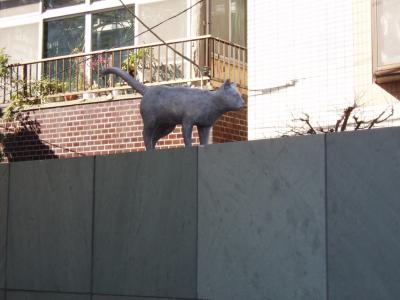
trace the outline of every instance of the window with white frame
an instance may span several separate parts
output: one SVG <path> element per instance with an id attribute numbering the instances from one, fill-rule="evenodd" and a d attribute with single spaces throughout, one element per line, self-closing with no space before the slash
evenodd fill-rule
<path id="1" fill-rule="evenodd" d="M 64 7 L 74 5 L 81 4 L 85 3 L 85 0 L 44 0 L 43 3 L 44 9 L 51 9 Z"/>
<path id="2" fill-rule="evenodd" d="M 85 16 L 78 16 L 55 20 L 45 21 L 43 29 L 44 29 L 43 36 L 44 45 L 43 50 L 43 57 L 47 58 L 52 57 L 84 52 L 85 38 Z"/>
<path id="3" fill-rule="evenodd" d="M 47 58 L 76 53 L 87 53 L 92 51 L 122 46 L 129 46 L 141 43 L 149 43 L 158 41 L 151 33 L 145 33 L 145 28 L 126 11 L 118 0 L 0 0 L 1 9 L 0 14 L 0 47 L 11 48 L 10 44 L 16 44 L 16 40 L 25 35 L 25 29 L 28 25 L 35 29 L 35 34 L 29 34 L 35 38 L 35 42 L 31 42 L 31 48 L 33 55 L 25 56 L 11 55 L 15 61 L 24 62 L 42 58 Z M 202 5 L 197 5 L 193 9 L 170 20 L 165 24 L 154 29 L 157 33 L 166 40 L 184 38 L 192 35 L 200 35 L 206 33 L 205 6 L 203 11 Z M 194 3 L 186 0 L 124 0 L 124 3 L 150 26 L 155 25 L 171 17 Z M 232 15 L 223 11 L 217 17 L 222 20 L 221 24 L 227 20 L 233 20 L 236 16 L 234 2 L 243 0 L 229 0 L 228 11 L 232 11 Z M 228 36 L 219 36 L 224 39 L 235 38 L 237 28 L 227 30 Z M 239 9 L 239 16 L 244 12 Z M 219 0 L 210 0 L 211 3 Z M 135 34 L 140 36 L 134 38 Z"/>
<path id="4" fill-rule="evenodd" d="M 92 51 L 132 45 L 134 44 L 134 18 L 129 11 L 123 8 L 115 8 L 104 11 L 93 11 L 89 13 L 76 16 L 46 20 L 44 21 L 43 32 L 43 56 L 45 58 Z M 68 1 L 70 5 L 79 4 L 77 0 L 72 1 Z M 53 0 L 53 5 L 58 5 L 57 1 Z M 92 45 L 87 50 L 84 45 Z M 85 27 L 90 23 L 90 28 Z M 131 9 L 135 8 L 132 5 Z"/>
<path id="5" fill-rule="evenodd" d="M 400 17 L 399 19 L 400 11 L 400 2 L 397 0 L 383 0 L 378 2 L 377 7 L 377 15 L 378 19 L 377 21 L 378 43 L 378 66 L 388 65 L 396 63 L 400 63 Z"/>
<path id="6" fill-rule="evenodd" d="M 210 26 L 211 34 L 222 39 L 244 46 L 246 46 L 246 27 L 247 23 L 246 18 L 246 10 L 247 0 L 210 0 Z"/>
<path id="7" fill-rule="evenodd" d="M 92 51 L 97 50 L 106 49 L 114 47 L 121 47 L 131 45 L 134 43 L 134 17 L 125 9 L 114 9 L 116 10 L 107 11 L 93 14 L 92 17 L 91 39 Z"/>
<path id="8" fill-rule="evenodd" d="M 394 80 L 399 80 L 400 68 L 400 2 L 397 0 L 372 0 L 373 12 L 373 34 L 374 48 L 373 56 L 374 70 L 377 77 L 396 75 L 398 77 L 393 77 Z M 390 77 L 386 79 L 390 81 Z"/>

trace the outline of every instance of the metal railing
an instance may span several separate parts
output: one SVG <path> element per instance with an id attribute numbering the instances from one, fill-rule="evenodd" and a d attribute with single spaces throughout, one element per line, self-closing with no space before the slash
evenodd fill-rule
<path id="1" fill-rule="evenodd" d="M 113 66 L 125 69 L 133 76 L 142 82 L 152 84 L 181 84 L 197 82 L 201 80 L 211 80 L 215 82 L 221 82 L 228 78 L 237 83 L 244 89 L 247 85 L 247 51 L 244 47 L 207 35 L 192 38 L 168 41 L 167 44 L 196 62 L 197 66 L 185 60 L 162 43 L 155 43 L 80 54 L 76 54 L 39 60 L 25 63 L 9 65 L 7 74 L 0 81 L 0 103 L 7 103 L 17 96 L 37 99 L 39 103 L 93 98 L 113 92 L 132 93 L 134 92 L 120 79 L 113 75 L 101 76 L 101 70 L 109 66 Z"/>

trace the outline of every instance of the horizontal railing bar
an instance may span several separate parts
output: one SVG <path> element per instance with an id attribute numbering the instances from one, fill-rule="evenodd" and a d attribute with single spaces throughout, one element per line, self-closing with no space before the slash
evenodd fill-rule
<path id="1" fill-rule="evenodd" d="M 165 44 L 158 42 L 154 42 L 156 43 L 152 43 L 130 46 L 128 46 L 103 50 L 99 50 L 86 53 L 81 53 L 68 55 L 60 56 L 33 61 L 21 63 L 12 64 L 7 67 L 15 67 L 29 64 L 42 63 L 57 60 L 67 59 L 74 58 L 85 57 L 108 53 L 118 51 L 135 50 L 133 49 L 147 48 L 160 46 Z M 175 39 L 166 41 L 167 44 L 172 44 L 176 43 L 187 42 L 206 39 L 209 38 L 215 38 L 210 35 L 204 35 L 202 36 L 192 37 L 180 39 Z"/>
<path id="2" fill-rule="evenodd" d="M 76 95 L 80 95 L 86 93 L 96 93 L 109 92 L 115 90 L 122 90 L 133 89 L 128 84 L 124 84 L 124 85 L 106 88 L 92 89 L 79 91 L 77 92 L 71 92 L 52 94 L 45 96 L 45 98 L 53 98 L 65 96 Z M 180 84 L 190 82 L 194 82 L 201 81 L 202 77 L 192 77 L 194 78 L 182 79 L 178 80 L 162 81 L 150 83 L 147 83 L 144 85 L 149 86 L 169 85 Z M 210 79 L 210 78 L 206 76 L 205 78 Z M 31 97 L 32 99 L 35 97 Z"/>
<path id="3" fill-rule="evenodd" d="M 10 81 L 8 90 L 0 86 L 0 102 L 5 103 L 11 101 L 6 96 L 19 91 L 19 85 L 29 88 L 29 95 L 33 96 L 31 87 L 35 87 L 34 94 L 39 87 L 34 85 L 37 80 L 49 78 L 54 84 L 54 94 L 44 96 L 50 100 L 57 97 L 78 95 L 79 99 L 86 98 L 84 93 L 91 93 L 98 97 L 103 93 L 115 90 L 123 90 L 130 89 L 129 85 L 115 86 L 121 80 L 109 75 L 105 77 L 101 76 L 101 69 L 110 64 L 110 57 L 112 66 L 123 67 L 129 66 L 129 72 L 134 72 L 140 81 L 147 82 L 147 85 L 169 85 L 208 80 L 212 82 L 223 81 L 230 76 L 242 86 L 247 86 L 247 48 L 237 44 L 209 35 L 191 37 L 170 40 L 166 42 L 184 53 L 189 52 L 194 55 L 194 47 L 198 52 L 197 63 L 206 58 L 202 66 L 201 73 L 204 69 L 204 76 L 200 77 L 200 72 L 193 72 L 193 64 L 186 62 L 181 58 L 176 58 L 167 51 L 163 51 L 165 44 L 159 42 L 115 48 L 84 53 L 80 53 L 43 59 L 31 62 L 12 64 L 8 66 L 9 70 L 8 75 L 2 79 L 6 82 Z M 36 74 L 35 79 L 30 73 L 35 66 Z M 132 55 L 133 62 L 126 60 Z M 225 71 L 222 67 L 228 66 Z M 19 81 L 15 79 L 19 77 Z"/>

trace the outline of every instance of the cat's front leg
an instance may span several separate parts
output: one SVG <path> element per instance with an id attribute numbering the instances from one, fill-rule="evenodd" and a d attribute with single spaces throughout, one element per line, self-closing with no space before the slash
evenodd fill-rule
<path id="1" fill-rule="evenodd" d="M 192 144 L 192 134 L 193 124 L 188 123 L 184 123 L 182 126 L 182 130 L 184 141 L 185 146 L 191 146 Z"/>

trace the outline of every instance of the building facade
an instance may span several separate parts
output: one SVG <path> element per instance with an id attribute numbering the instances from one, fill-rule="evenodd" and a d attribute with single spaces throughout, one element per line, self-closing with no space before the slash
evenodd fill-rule
<path id="1" fill-rule="evenodd" d="M 140 97 L 126 85 L 114 77 L 103 78 L 100 74 L 102 67 L 113 66 L 124 68 L 140 80 L 148 84 L 186 85 L 214 89 L 228 78 L 238 83 L 244 98 L 247 93 L 246 0 L 179 0 L 175 1 L 165 0 L 124 0 L 128 10 L 117 0 L 71 0 L 65 1 L 49 0 L 45 1 L 33 0 L 0 0 L 0 46 L 9 56 L 10 67 L 7 75 L 0 79 L 0 104 L 4 109 L 20 94 L 36 102 L 23 112 L 30 117 L 28 121 L 17 129 L 6 123 L 2 123 L 2 130 L 6 135 L 4 150 L 9 160 L 15 160 L 105 154 L 133 151 L 142 151 L 144 147 L 141 136 L 142 126 L 139 110 Z M 223 142 L 247 139 L 247 110 L 237 113 L 231 113 L 222 117 L 213 129 L 211 142 Z M 178 147 L 184 145 L 179 128 L 159 143 L 160 148 Z M 160 37 L 161 41 L 151 33 L 132 14 L 137 16 Z M 43 85 L 52 87 L 43 95 Z M 193 138 L 198 142 L 197 133 L 193 132 Z"/>
<path id="2" fill-rule="evenodd" d="M 93 51 L 142 44 L 147 44 L 160 41 L 148 31 L 144 33 L 145 29 L 122 5 L 119 0 L 68 0 L 64 1 L 52 0 L 0 0 L 0 48 L 5 48 L 10 55 L 10 63 L 20 63 L 47 58 L 79 53 L 89 53 Z M 174 18 L 155 28 L 154 31 L 165 40 L 179 39 L 209 34 L 222 39 L 246 46 L 246 0 L 206 0 L 202 1 L 186 0 L 162 1 L 150 0 L 124 0 L 123 2 L 140 18 L 151 27 L 193 6 L 190 10 Z"/>

